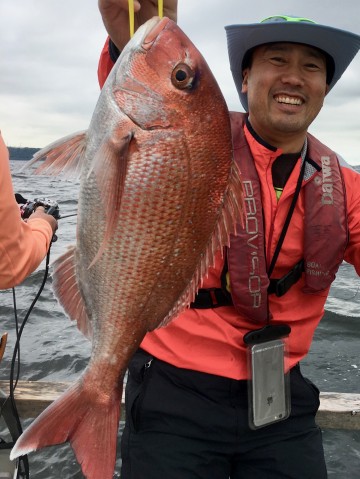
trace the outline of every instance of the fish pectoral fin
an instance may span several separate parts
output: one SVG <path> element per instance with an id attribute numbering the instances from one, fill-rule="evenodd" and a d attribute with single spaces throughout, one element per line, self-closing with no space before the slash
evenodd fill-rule
<path id="1" fill-rule="evenodd" d="M 82 131 L 64 137 L 50 144 L 36 153 L 31 160 L 24 165 L 20 171 L 28 170 L 29 166 L 41 163 L 35 171 L 35 174 L 43 174 L 56 175 L 60 173 L 66 173 L 73 178 L 79 178 L 82 166 L 86 144 L 86 131 Z"/>
<path id="2" fill-rule="evenodd" d="M 106 219 L 106 228 L 103 240 L 97 253 L 89 267 L 90 268 L 99 260 L 115 230 L 117 220 L 119 215 L 123 190 L 128 164 L 128 155 L 130 143 L 134 135 L 130 132 L 125 133 L 121 130 L 113 134 L 103 143 L 93 161 L 93 164 L 89 174 L 94 173 L 103 206 Z"/>
<path id="3" fill-rule="evenodd" d="M 86 310 L 85 303 L 77 282 L 75 268 L 75 247 L 72 246 L 61 256 L 53 263 L 53 289 L 59 302 L 63 307 L 65 311 L 69 316 L 71 320 L 76 320 L 78 329 L 88 338 L 92 339 L 92 327 L 91 322 Z"/>

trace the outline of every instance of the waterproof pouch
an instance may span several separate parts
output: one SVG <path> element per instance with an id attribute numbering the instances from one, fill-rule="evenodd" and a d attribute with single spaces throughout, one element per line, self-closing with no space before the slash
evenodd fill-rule
<path id="1" fill-rule="evenodd" d="M 290 328 L 286 325 L 282 325 L 279 330 L 277 326 L 267 326 L 260 330 L 252 331 L 244 336 L 244 341 L 247 345 L 249 374 L 251 379 L 248 381 L 249 423 L 250 428 L 255 429 L 263 427 L 285 419 L 289 417 L 291 407 L 289 374 L 285 372 L 285 344 L 284 337 L 288 335 Z"/>

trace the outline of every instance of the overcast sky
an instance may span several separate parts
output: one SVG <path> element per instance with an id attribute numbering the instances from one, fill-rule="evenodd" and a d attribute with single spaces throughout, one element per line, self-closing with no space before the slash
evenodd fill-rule
<path id="1" fill-rule="evenodd" d="M 55 140 L 70 133 L 87 128 L 99 94 L 97 79 L 97 63 L 106 35 L 97 6 L 97 0 L 0 0 L 0 127 L 7 146 L 42 147 Z M 252 0 L 247 2 L 240 0 L 179 0 L 178 23 L 205 57 L 217 79 L 230 109 L 242 111 L 229 69 L 224 25 L 238 23 L 254 23 L 272 14 L 292 14 L 311 18 L 319 23 L 327 24 L 360 34 L 360 0 L 354 0 L 301 0 Z M 338 152 L 351 164 L 360 164 L 360 56 L 359 53 L 326 100 L 326 105 L 310 129 L 319 139 Z"/>

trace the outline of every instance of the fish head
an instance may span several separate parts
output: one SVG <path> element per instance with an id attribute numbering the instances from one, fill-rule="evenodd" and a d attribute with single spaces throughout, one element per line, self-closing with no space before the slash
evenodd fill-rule
<path id="1" fill-rule="evenodd" d="M 112 83 L 113 96 L 118 107 L 131 121 L 144 130 L 173 128 L 178 130 L 186 128 L 193 129 L 195 118 L 197 123 L 204 122 L 209 125 L 219 119 L 219 111 L 223 110 L 224 114 L 228 115 L 226 104 L 218 85 L 211 71 L 202 55 L 176 23 L 167 18 L 154 17 L 140 27 L 124 49 L 118 61 Z"/>

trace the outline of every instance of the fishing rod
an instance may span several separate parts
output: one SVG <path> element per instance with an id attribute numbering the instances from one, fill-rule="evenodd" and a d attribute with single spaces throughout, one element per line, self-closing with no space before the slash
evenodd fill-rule
<path id="1" fill-rule="evenodd" d="M 77 216 L 77 213 L 72 213 L 74 214 L 63 215 L 65 216 L 60 216 L 59 219 L 63 219 L 71 217 Z"/>

